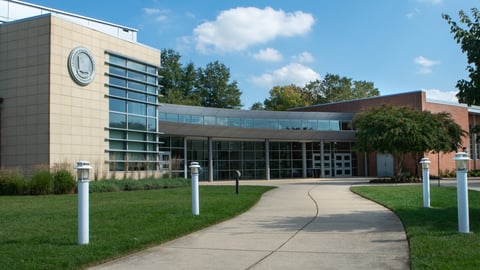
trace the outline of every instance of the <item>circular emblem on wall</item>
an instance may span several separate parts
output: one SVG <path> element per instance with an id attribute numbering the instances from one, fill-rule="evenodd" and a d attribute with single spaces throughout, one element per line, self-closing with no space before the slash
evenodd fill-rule
<path id="1" fill-rule="evenodd" d="M 83 47 L 75 47 L 71 52 L 68 59 L 68 67 L 70 74 L 72 78 L 76 83 L 80 85 L 85 86 L 92 82 L 95 76 L 95 63 L 93 57 L 90 53 L 89 50 Z"/>

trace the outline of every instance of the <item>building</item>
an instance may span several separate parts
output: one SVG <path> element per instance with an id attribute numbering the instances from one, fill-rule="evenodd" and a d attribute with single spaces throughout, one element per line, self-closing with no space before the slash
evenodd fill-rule
<path id="1" fill-rule="evenodd" d="M 175 167 L 171 169 L 181 174 L 188 170 L 187 166 L 190 161 L 198 161 L 204 170 L 201 176 L 204 180 L 234 179 L 236 169 L 242 173 L 242 179 L 268 179 L 307 177 L 348 177 L 361 175 L 357 155 L 352 149 L 355 133 L 351 126 L 353 113 L 319 112 L 281 112 L 222 109 L 163 104 L 159 108 L 159 124 L 163 133 L 160 138 L 163 143 L 159 146 L 166 160 L 170 160 Z"/>
<path id="2" fill-rule="evenodd" d="M 344 112 L 357 113 L 370 108 L 388 104 L 399 106 L 407 106 L 418 110 L 427 111 L 434 113 L 446 112 L 451 114 L 453 120 L 464 130 L 468 132 L 475 126 L 479 124 L 480 108 L 477 106 L 468 107 L 463 104 L 459 104 L 449 103 L 442 101 L 427 99 L 425 91 L 415 91 L 406 93 L 355 100 L 328 104 L 316 105 L 308 107 L 295 109 L 295 111 Z M 369 153 L 363 161 L 365 166 L 365 175 L 372 176 L 380 176 L 385 175 L 389 176 L 394 174 L 393 165 L 393 158 L 389 155 L 374 153 Z M 455 153 L 442 153 L 428 153 L 424 155 L 431 160 L 430 169 L 431 175 L 441 175 L 442 171 L 455 171 L 455 164 L 453 160 Z M 470 169 L 475 170 L 479 168 L 480 148 L 475 133 L 469 133 L 469 137 L 463 138 L 463 144 L 465 149 L 458 149 L 467 151 L 470 155 Z M 413 173 L 419 161 L 411 158 L 406 161 L 406 168 Z"/>
<path id="3" fill-rule="evenodd" d="M 18 167 L 29 168 L 41 165 L 53 166 L 62 163 L 74 164 L 78 160 L 89 160 L 95 169 L 95 176 L 102 177 L 116 170 L 135 171 L 156 171 L 159 165 L 157 149 L 159 132 L 157 115 L 158 71 L 160 64 L 160 51 L 136 42 L 137 30 L 130 28 L 14 0 L 0 0 L 0 90 L 1 106 L 0 167 Z"/>
<path id="4" fill-rule="evenodd" d="M 0 0 L 0 140 L 0 167 L 15 167 L 30 168 L 43 165 L 72 164 L 79 160 L 89 160 L 94 168 L 93 173 L 95 178 L 114 177 L 118 178 L 170 174 L 187 177 L 189 162 L 198 161 L 203 169 L 200 179 L 209 181 L 233 179 L 237 170 L 241 172 L 243 179 L 270 179 L 307 177 L 393 176 L 393 159 L 388 154 L 358 153 L 353 150 L 355 135 L 351 122 L 355 114 L 365 109 L 385 103 L 411 106 L 417 109 L 435 112 L 449 111 L 455 120 L 467 131 L 479 121 L 480 109 L 456 104 L 449 104 L 428 100 L 422 91 L 300 108 L 285 112 L 252 111 L 184 106 L 158 103 L 158 69 L 160 65 L 160 51 L 137 42 L 137 30 L 127 27 L 14 0 Z M 429 155 L 433 174 L 438 163 L 443 169 L 454 169 L 452 154 Z M 479 147 L 472 138 L 464 141 L 471 151 L 473 169 L 478 167 Z M 416 168 L 418 161 L 410 159 L 409 168 Z"/>

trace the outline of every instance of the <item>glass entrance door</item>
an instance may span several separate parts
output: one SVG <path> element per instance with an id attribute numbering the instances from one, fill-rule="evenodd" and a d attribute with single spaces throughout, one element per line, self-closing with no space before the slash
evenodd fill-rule
<path id="1" fill-rule="evenodd" d="M 330 177 L 332 176 L 332 172 L 330 155 L 328 154 L 324 154 L 323 157 L 323 161 L 321 154 L 317 153 L 312 155 L 312 160 L 313 164 L 312 164 L 315 171 L 315 177 L 322 177 L 322 169 L 323 171 L 323 177 Z"/>
<path id="2" fill-rule="evenodd" d="M 335 153 L 335 176 L 338 177 L 351 177 L 352 175 L 352 169 L 351 154 L 349 153 Z"/>

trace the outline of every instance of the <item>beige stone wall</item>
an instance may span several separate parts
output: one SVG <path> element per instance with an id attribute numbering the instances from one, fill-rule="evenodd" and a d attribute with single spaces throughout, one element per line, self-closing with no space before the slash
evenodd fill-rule
<path id="1" fill-rule="evenodd" d="M 49 164 L 49 151 L 48 147 L 49 139 L 49 74 L 50 30 L 48 17 L 43 17 L 35 20 L 26 20 L 19 22 L 0 25 L 0 97 L 4 99 L 0 106 L 1 120 L 1 135 L 0 139 L 1 167 L 28 167 L 38 164 Z"/>
<path id="2" fill-rule="evenodd" d="M 116 38 L 98 31 L 66 21 L 54 16 L 44 16 L 42 17 L 0 26 L 2 33 L 0 40 L 0 61 L 9 65 L 8 69 L 2 63 L 0 81 L 0 96 L 5 99 L 2 105 L 2 119 L 1 149 L 3 166 L 47 164 L 51 166 L 60 163 L 69 163 L 73 165 L 77 160 L 89 160 L 95 168 L 95 173 L 101 177 L 108 171 L 106 166 L 108 143 L 108 116 L 109 106 L 107 94 L 108 66 L 104 63 L 109 59 L 105 51 L 110 51 L 156 65 L 160 65 L 160 51 L 148 47 Z M 81 86 L 71 79 L 67 66 L 69 53 L 78 45 L 87 48 L 92 55 L 96 64 L 96 73 L 94 81 L 86 86 Z M 3 81 L 7 82 L 5 87 Z"/>

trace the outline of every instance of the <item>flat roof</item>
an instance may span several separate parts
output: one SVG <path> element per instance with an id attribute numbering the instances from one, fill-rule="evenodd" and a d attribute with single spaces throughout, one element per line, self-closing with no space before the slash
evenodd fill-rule
<path id="1" fill-rule="evenodd" d="M 108 34 L 127 40 L 134 42 L 137 42 L 137 34 L 138 30 L 133 28 L 100 20 L 75 14 L 25 2 L 16 0 L 0 0 L 0 24 L 44 15 L 47 14 L 52 14 L 64 19 L 99 31 Z"/>

